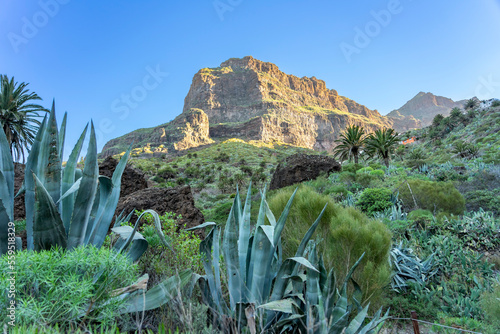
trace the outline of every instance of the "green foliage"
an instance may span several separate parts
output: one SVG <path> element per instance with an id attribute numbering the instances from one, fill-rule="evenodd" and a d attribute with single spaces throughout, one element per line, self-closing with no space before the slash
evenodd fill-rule
<path id="1" fill-rule="evenodd" d="M 160 217 L 161 228 L 172 249 L 166 248 L 156 230 L 153 217 L 146 215 L 146 222 L 138 229 L 142 234 L 150 246 L 139 262 L 139 268 L 149 274 L 152 282 L 161 281 L 166 278 L 175 275 L 176 271 L 182 271 L 190 268 L 192 272 L 201 274 L 203 270 L 201 255 L 199 253 L 200 238 L 191 231 L 186 231 L 184 226 L 179 226 L 179 217 L 172 213 L 166 213 Z"/>
<path id="2" fill-rule="evenodd" d="M 15 284 L 17 305 L 16 314 L 16 323 L 20 325 L 29 325 L 37 322 L 40 326 L 58 324 L 62 327 L 75 326 L 84 318 L 84 322 L 97 323 L 108 325 L 115 323 L 117 310 L 125 303 L 119 298 L 112 298 L 113 290 L 132 284 L 138 277 L 137 267 L 131 263 L 127 257 L 105 248 L 98 249 L 92 246 L 76 248 L 70 252 L 60 248 L 40 252 L 24 251 L 16 253 L 16 279 Z M 8 305 L 8 292 L 11 278 L 7 255 L 0 258 L 0 292 L 0 304 Z M 8 321 L 6 308 L 0 308 L 0 316 L 3 321 Z M 94 278 L 99 279 L 94 284 Z"/>
<path id="3" fill-rule="evenodd" d="M 335 268 L 338 277 L 344 278 L 349 268 L 365 253 L 358 270 L 353 275 L 355 281 L 363 288 L 363 301 L 371 301 L 373 305 L 379 303 L 383 287 L 390 282 L 390 268 L 387 259 L 391 244 L 391 234 L 383 223 L 372 220 L 353 208 L 344 208 L 336 203 L 328 196 L 319 194 L 309 187 L 301 186 L 294 197 L 294 204 L 290 210 L 287 224 L 283 231 L 283 256 L 292 256 L 300 241 L 300 237 L 305 233 L 310 226 L 312 219 L 319 214 L 326 203 L 327 204 L 318 228 L 318 238 L 319 246 L 327 268 Z M 281 212 L 293 191 L 292 186 L 281 190 L 272 196 L 269 201 L 269 206 L 274 213 Z"/>
<path id="4" fill-rule="evenodd" d="M 462 214 L 465 209 L 465 201 L 463 197 L 451 182 L 437 182 L 413 179 L 405 182 L 399 186 L 399 198 L 403 203 L 406 208 L 415 208 L 415 201 L 417 207 L 423 209 L 436 213 L 442 212 L 456 214 Z"/>
<path id="5" fill-rule="evenodd" d="M 367 154 L 371 157 L 379 157 L 384 163 L 386 167 L 389 167 L 390 158 L 396 148 L 399 144 L 398 133 L 393 130 L 395 129 L 384 129 L 378 130 L 368 136 L 365 141 L 365 145 Z"/>
<path id="6" fill-rule="evenodd" d="M 363 168 L 363 165 L 355 163 L 350 163 L 348 164 L 344 164 L 342 167 L 342 172 L 345 172 L 356 173 L 358 170 Z"/>
<path id="7" fill-rule="evenodd" d="M 466 109 L 476 109 L 479 105 L 479 101 L 477 99 L 473 98 L 472 98 L 468 100 L 467 100 L 464 107 Z"/>
<path id="8" fill-rule="evenodd" d="M 14 81 L 14 76 L 10 79 L 5 75 L 0 75 L 0 126 L 5 133 L 9 149 L 14 159 L 18 160 L 22 158 L 23 161 L 26 153 L 32 145 L 38 129 L 41 124 L 39 120 L 40 116 L 38 112 L 48 112 L 48 110 L 40 105 L 33 102 L 37 100 L 43 100 L 35 93 L 30 91 L 26 88 L 28 84 L 23 82 L 19 83 Z"/>
<path id="9" fill-rule="evenodd" d="M 495 329 L 500 330 L 500 282 L 497 281 L 496 284 L 491 292 L 485 292 L 481 297 L 481 306 L 485 313 L 485 318 Z"/>
<path id="10" fill-rule="evenodd" d="M 346 160 L 351 161 L 353 158 L 356 165 L 358 162 L 359 154 L 363 147 L 365 138 L 364 137 L 365 132 L 363 128 L 356 125 L 351 125 L 346 128 L 344 133 L 340 134 L 340 139 L 336 140 L 337 145 L 333 151 L 334 157 L 339 157 L 342 162 Z"/>
<path id="11" fill-rule="evenodd" d="M 496 99 L 498 100 L 493 101 L 491 106 L 494 107 L 499 107 L 500 105 L 500 100 Z"/>
<path id="12" fill-rule="evenodd" d="M 398 245 L 394 246 L 391 250 L 391 263 L 393 266 L 394 273 L 391 285 L 394 290 L 399 291 L 403 290 L 406 291 L 406 289 L 410 283 L 418 284 L 424 286 L 431 277 L 436 274 L 437 270 L 433 270 L 433 253 L 429 258 L 424 261 L 420 260 L 413 252 L 412 248 L 404 248 L 402 242 Z"/>
<path id="13" fill-rule="evenodd" d="M 466 206 L 467 210 L 472 211 L 476 211 L 480 209 L 484 209 L 486 211 L 491 211 L 496 215 L 500 214 L 500 188 L 493 190 L 477 190 L 466 192 L 464 196 L 466 201 Z"/>
<path id="14" fill-rule="evenodd" d="M 376 212 L 383 211 L 392 207 L 393 204 L 392 199 L 392 193 L 389 189 L 385 188 L 370 188 L 364 190 L 361 195 L 357 203 L 357 205 L 360 209 L 368 214 L 372 214 Z"/>
<path id="15" fill-rule="evenodd" d="M 231 211 L 226 224 L 221 249 L 219 227 L 214 227 L 199 247 L 205 256 L 204 267 L 207 274 L 201 286 L 206 303 L 216 311 L 214 318 L 218 326 L 231 324 L 237 328 L 244 327 L 246 320 L 254 319 L 248 325 L 250 331 L 260 331 L 266 326 L 273 332 L 279 332 L 285 329 L 298 332 L 305 332 L 317 326 L 321 328 L 321 332 L 327 332 L 335 328 L 339 331 L 344 329 L 355 332 L 374 333 L 377 327 L 382 324 L 387 316 L 381 317 L 381 309 L 377 312 L 373 320 L 363 325 L 369 307 L 359 309 L 359 313 L 349 321 L 352 306 L 348 306 L 347 293 L 347 284 L 359 261 L 347 267 L 351 271 L 346 274 L 340 289 L 335 293 L 337 282 L 333 269 L 327 272 L 322 260 L 317 253 L 315 243 L 309 250 L 308 260 L 303 257 L 307 244 L 319 223 L 323 212 L 307 230 L 293 257 L 283 261 L 280 244 L 281 236 L 295 193 L 288 200 L 278 220 L 276 220 L 265 199 L 265 194 L 261 193 L 261 205 L 252 238 L 250 222 L 251 190 L 249 186 L 247 198 L 243 207 L 237 191 Z M 222 293 L 220 250 L 222 253 L 225 267 L 223 277 L 227 277 L 227 287 L 229 295 L 229 305 L 224 299 Z M 294 276 L 291 292 L 287 287 Z M 265 225 L 265 217 L 269 220 L 270 225 Z M 312 308 L 318 311 L 311 313 Z"/>

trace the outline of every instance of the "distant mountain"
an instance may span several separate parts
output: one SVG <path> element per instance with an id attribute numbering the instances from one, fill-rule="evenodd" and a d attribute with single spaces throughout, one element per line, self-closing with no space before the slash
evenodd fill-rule
<path id="1" fill-rule="evenodd" d="M 132 140 L 140 153 L 170 153 L 231 138 L 284 143 L 321 151 L 330 151 L 336 146 L 334 142 L 344 130 L 346 126 L 354 124 L 362 126 L 369 132 L 380 128 L 392 126 L 393 120 L 380 115 L 377 110 L 372 110 L 346 97 L 339 95 L 336 90 L 326 88 L 325 82 L 314 77 L 298 77 L 283 73 L 276 65 L 247 56 L 241 59 L 233 58 L 224 62 L 217 68 L 204 68 L 195 74 L 184 104 L 183 112 L 172 122 L 148 129 L 140 129 L 110 141 L 103 148 L 102 157 L 123 152 Z"/>
<path id="2" fill-rule="evenodd" d="M 398 132 L 406 131 L 411 129 L 424 127 L 430 125 L 437 114 L 441 114 L 444 116 L 448 116 L 451 110 L 456 107 L 463 108 L 466 100 L 457 101 L 457 102 L 445 97 L 439 96 L 429 93 L 420 92 L 400 108 L 392 111 L 389 114 L 385 115 L 393 120 L 393 126 Z"/>

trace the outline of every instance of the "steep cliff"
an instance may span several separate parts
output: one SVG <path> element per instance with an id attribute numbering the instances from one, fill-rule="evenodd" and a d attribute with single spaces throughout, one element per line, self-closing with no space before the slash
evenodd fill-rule
<path id="1" fill-rule="evenodd" d="M 448 98 L 434 95 L 431 93 L 420 92 L 400 108 L 392 111 L 387 116 L 394 122 L 393 127 L 398 131 L 405 131 L 410 129 L 428 126 L 432 123 L 433 118 L 438 114 L 442 114 L 444 116 L 448 116 L 451 110 L 456 107 L 463 108 L 466 101 L 462 100 L 456 102 Z"/>
<path id="2" fill-rule="evenodd" d="M 249 56 L 239 59 L 234 58 L 223 62 L 219 68 L 205 68 L 196 73 L 184 103 L 183 113 L 173 121 L 155 128 L 138 130 L 107 143 L 103 150 L 103 155 L 115 154 L 123 150 L 123 143 L 134 139 L 137 147 L 143 147 L 149 143 L 148 150 L 155 152 L 161 146 L 162 150 L 181 150 L 228 138 L 237 138 L 257 140 L 268 142 L 280 142 L 313 149 L 332 151 L 335 141 L 346 126 L 354 124 L 363 126 L 370 132 L 383 127 L 391 127 L 393 121 L 366 107 L 338 94 L 335 90 L 327 88 L 325 82 L 314 77 L 299 78 L 282 72 L 276 65 L 258 60 Z M 196 111 L 194 119 L 188 115 Z"/>

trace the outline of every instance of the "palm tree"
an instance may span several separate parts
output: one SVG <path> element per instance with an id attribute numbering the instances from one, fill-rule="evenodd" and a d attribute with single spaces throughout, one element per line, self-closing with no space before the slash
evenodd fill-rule
<path id="1" fill-rule="evenodd" d="M 398 133 L 393 130 L 395 129 L 384 129 L 380 130 L 377 130 L 373 133 L 369 135 L 365 141 L 366 150 L 370 157 L 377 156 L 382 159 L 387 167 L 389 167 L 390 156 L 394 152 L 395 148 L 399 145 Z"/>
<path id="2" fill-rule="evenodd" d="M 40 117 L 39 111 L 47 112 L 48 110 L 37 104 L 29 103 L 34 100 L 42 100 L 37 94 L 25 88 L 29 85 L 23 82 L 19 84 L 15 82 L 13 77 L 9 80 L 6 75 L 1 75 L 0 78 L 1 85 L 0 90 L 0 123 L 6 136 L 10 146 L 11 153 L 17 161 L 22 156 L 24 161 L 25 149 L 28 150 L 34 139 L 41 122 L 36 118 Z"/>
<path id="3" fill-rule="evenodd" d="M 333 152 L 335 157 L 340 157 L 341 161 L 347 160 L 351 161 L 351 158 L 354 158 L 355 163 L 358 163 L 359 154 L 364 144 L 364 135 L 365 133 L 363 128 L 356 125 L 352 125 L 347 127 L 345 131 L 336 142 L 339 145 L 335 147 Z"/>

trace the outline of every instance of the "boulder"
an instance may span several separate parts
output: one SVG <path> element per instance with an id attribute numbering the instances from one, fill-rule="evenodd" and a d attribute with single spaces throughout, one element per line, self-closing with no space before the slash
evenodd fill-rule
<path id="1" fill-rule="evenodd" d="M 122 175 L 120 195 L 121 199 L 122 198 L 134 192 L 148 188 L 148 184 L 146 179 L 143 173 L 139 170 L 133 168 L 127 165 Z M 111 178 L 116 167 L 119 162 L 110 156 L 108 156 L 99 166 L 99 175 L 107 176 Z"/>
<path id="2" fill-rule="evenodd" d="M 270 186 L 271 190 L 285 187 L 290 185 L 317 178 L 322 173 L 328 173 L 341 170 L 341 166 L 334 158 L 323 155 L 294 154 L 288 157 L 283 161 L 279 163 L 273 175 Z"/>
<path id="3" fill-rule="evenodd" d="M 152 188 L 142 189 L 120 199 L 116 210 L 115 215 L 117 216 L 123 211 L 127 214 L 134 210 L 142 210 L 151 209 L 162 215 L 168 212 L 172 212 L 183 217 L 179 221 L 179 228 L 183 228 L 184 224 L 187 229 L 204 223 L 204 217 L 200 210 L 195 205 L 194 198 L 190 186 L 179 186 L 172 188 Z M 203 237 L 203 230 L 197 230 L 197 234 Z"/>

